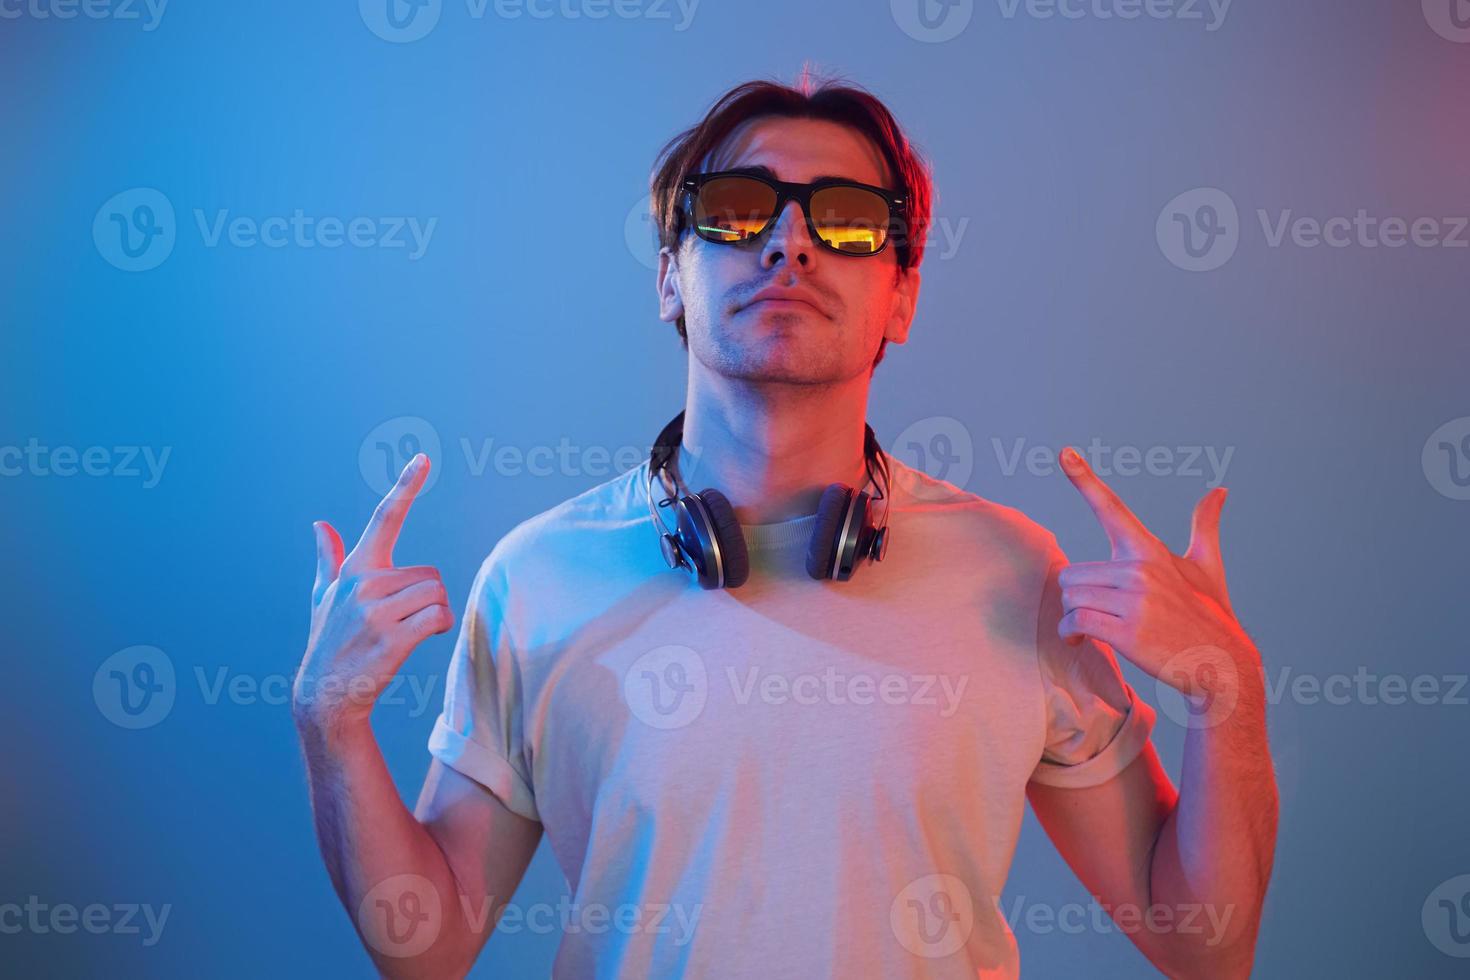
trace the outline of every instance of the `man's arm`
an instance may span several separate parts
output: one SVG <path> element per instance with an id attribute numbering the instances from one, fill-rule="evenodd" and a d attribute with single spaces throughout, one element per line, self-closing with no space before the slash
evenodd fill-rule
<path id="1" fill-rule="evenodd" d="M 380 973 L 388 977 L 438 978 L 464 976 L 470 969 L 529 865 L 543 830 L 540 824 L 513 813 L 481 785 L 434 760 L 423 785 L 415 816 L 402 802 L 370 729 L 329 736 L 307 724 L 301 728 L 317 839 L 335 889 Z"/>
<path id="2" fill-rule="evenodd" d="M 1180 790 L 1177 794 L 1151 743 L 1115 778 L 1092 788 L 1063 788 L 1032 783 L 1027 794 L 1043 828 L 1090 894 L 1095 895 L 1143 954 L 1166 975 L 1186 977 L 1248 977 L 1253 962 L 1261 912 L 1271 872 L 1276 828 L 1277 794 L 1264 732 L 1263 693 L 1258 704 L 1243 694 L 1229 718 L 1214 726 L 1187 731 Z"/>
<path id="3" fill-rule="evenodd" d="M 1108 656 L 1110 646 L 1158 681 L 1177 689 L 1189 706 L 1180 793 L 1176 793 L 1149 744 L 1124 771 L 1104 784 L 1083 789 L 1030 785 L 1027 794 L 1049 836 L 1089 890 L 1100 898 L 1150 961 L 1167 973 L 1184 976 L 1248 976 L 1274 857 L 1279 802 L 1266 732 L 1264 679 L 1260 655 L 1232 612 L 1220 549 L 1219 524 L 1225 489 L 1212 489 L 1195 508 L 1189 546 L 1182 556 L 1171 553 L 1070 447 L 1061 454 L 1062 467 L 1100 521 L 1112 548 L 1111 560 L 1054 567 L 1046 579 L 1040 626 L 1077 647 L 1079 656 Z"/>
<path id="4" fill-rule="evenodd" d="M 427 636 L 451 630 L 454 621 L 439 573 L 428 566 L 393 568 L 392 551 L 410 504 L 427 477 L 429 462 L 421 455 L 412 460 L 375 512 L 353 552 L 344 559 L 341 539 L 328 523 L 317 523 L 317 579 L 313 590 L 311 635 L 293 687 L 292 706 L 305 757 L 316 835 L 333 885 L 381 974 L 392 977 L 448 977 L 467 973 L 524 872 L 539 840 L 542 825 L 512 812 L 481 785 L 434 760 L 424 785 L 415 817 L 400 798 L 370 727 L 371 708 L 413 649 Z"/>

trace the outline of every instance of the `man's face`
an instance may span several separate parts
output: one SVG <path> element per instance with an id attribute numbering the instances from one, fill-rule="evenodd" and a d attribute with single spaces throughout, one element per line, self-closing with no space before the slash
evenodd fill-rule
<path id="1" fill-rule="evenodd" d="M 709 370 L 727 377 L 755 381 L 817 385 L 845 381 L 868 373 L 882 339 L 901 344 L 906 338 L 919 282 L 916 268 L 900 274 L 894 245 L 871 257 L 836 254 L 811 240 L 800 204 L 790 201 L 773 227 L 753 242 L 737 245 L 710 243 L 687 231 L 676 253 L 661 250 L 659 275 L 660 319 L 671 322 L 684 314 L 690 353 Z M 895 187 L 878 148 L 857 130 L 829 121 L 759 116 L 738 127 L 701 168 L 706 172 L 764 165 L 780 180 L 805 183 L 823 176 L 838 176 L 874 186 Z M 757 294 L 771 286 L 804 292 L 812 303 L 757 299 Z"/>

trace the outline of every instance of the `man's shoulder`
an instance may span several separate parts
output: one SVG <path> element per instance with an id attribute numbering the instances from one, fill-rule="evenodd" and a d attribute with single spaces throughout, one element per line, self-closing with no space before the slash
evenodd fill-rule
<path id="1" fill-rule="evenodd" d="M 1058 549 L 1055 534 L 1017 507 L 1004 504 L 959 487 L 889 455 L 888 460 L 894 486 L 896 511 L 905 513 L 906 519 L 943 535 L 945 540 L 963 548 L 982 548 L 991 555 L 998 552 L 1048 561 Z"/>
<path id="2" fill-rule="evenodd" d="M 482 568 L 525 579 L 542 572 L 564 573 L 570 565 L 581 564 L 604 568 L 617 563 L 617 550 L 636 533 L 647 534 L 648 514 L 644 482 L 645 462 L 520 521 L 502 536 L 484 560 Z M 657 550 L 650 536 L 649 547 Z"/>

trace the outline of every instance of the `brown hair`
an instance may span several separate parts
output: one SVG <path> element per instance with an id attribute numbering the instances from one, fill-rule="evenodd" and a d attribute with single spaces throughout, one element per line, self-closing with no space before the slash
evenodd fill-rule
<path id="1" fill-rule="evenodd" d="M 651 208 L 660 246 L 676 250 L 687 227 L 681 200 L 681 182 L 740 125 L 757 115 L 817 119 L 847 125 L 868 137 L 880 151 L 900 192 L 907 200 L 902 233 L 894 236 L 893 244 L 899 270 L 919 267 L 931 218 L 933 189 L 929 166 L 909 141 L 885 103 L 858 85 L 826 78 L 814 84 L 806 70 L 795 87 L 772 80 L 755 80 L 738 85 L 717 99 L 700 122 L 673 137 L 659 152 L 650 181 Z M 686 349 L 688 345 L 686 324 L 682 315 L 677 319 L 677 330 Z M 882 357 L 887 340 L 883 341 L 874 362 L 875 367 Z"/>

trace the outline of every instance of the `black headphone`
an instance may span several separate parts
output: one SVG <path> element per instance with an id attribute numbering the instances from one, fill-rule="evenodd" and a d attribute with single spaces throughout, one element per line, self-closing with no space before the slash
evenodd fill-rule
<path id="1" fill-rule="evenodd" d="M 651 451 L 648 475 L 648 504 L 664 558 L 670 569 L 682 567 L 693 571 L 703 589 L 736 588 L 746 581 L 749 571 L 748 552 L 732 507 L 721 491 L 709 489 L 689 494 L 678 473 L 677 460 L 685 413 L 681 412 L 663 428 Z M 876 498 L 841 483 L 831 484 L 821 495 L 806 556 L 806 570 L 813 579 L 848 580 L 862 560 L 882 561 L 888 546 L 889 473 L 873 430 L 866 423 L 864 452 L 869 480 L 876 486 L 875 469 L 882 474 L 881 492 Z M 671 532 L 654 507 L 653 482 L 656 476 L 664 490 L 664 472 L 671 474 L 675 493 L 658 501 L 658 507 L 674 506 L 677 528 Z M 873 499 L 884 499 L 882 525 L 872 524 Z"/>

